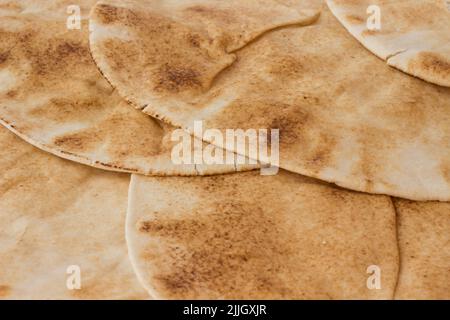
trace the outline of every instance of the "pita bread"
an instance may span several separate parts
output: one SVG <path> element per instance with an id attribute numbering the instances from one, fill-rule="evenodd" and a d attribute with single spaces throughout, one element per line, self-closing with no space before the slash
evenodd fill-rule
<path id="1" fill-rule="evenodd" d="M 22 141 L 4 128 L 0 128 L 0 167 L 2 171 L 0 178 L 0 275 L 0 299 L 144 299 L 149 297 L 138 282 L 129 262 L 125 240 L 124 229 L 129 175 L 110 173 L 69 162 L 47 154 Z M 66 285 L 70 275 L 66 270 L 73 265 L 79 266 L 81 271 L 81 290 L 69 290 Z"/>
<path id="2" fill-rule="evenodd" d="M 175 128 L 164 124 L 139 112 L 125 103 L 101 75 L 91 57 L 89 50 L 87 19 L 82 20 L 82 30 L 67 30 L 66 25 L 66 1 L 46 1 L 42 2 L 0 1 L 0 36 L 2 40 L 0 44 L 0 78 L 2 82 L 0 89 L 0 122 L 28 142 L 44 150 L 64 158 L 107 170 L 130 172 L 153 175 L 187 175 L 210 174 L 252 169 L 257 166 L 218 165 L 214 166 L 176 165 L 171 160 L 171 151 L 175 144 L 170 138 Z M 79 4 L 86 13 L 95 2 L 83 0 Z"/>
<path id="3" fill-rule="evenodd" d="M 400 257 L 400 273 L 399 280 L 395 295 L 396 299 L 450 299 L 450 203 L 427 202 L 414 202 L 396 199 L 394 201 L 397 212 L 398 230 Z"/>
<path id="4" fill-rule="evenodd" d="M 130 187 L 126 234 L 130 256 L 137 275 L 152 297 L 160 299 L 391 299 L 397 279 L 398 258 L 394 209 L 389 197 L 365 195 L 339 189 L 317 181 L 281 170 L 278 175 L 263 177 L 254 172 L 198 178 L 155 178 L 133 175 Z M 373 264 L 381 267 L 381 290 L 368 290 L 366 269 Z"/>
<path id="5" fill-rule="evenodd" d="M 318 15 L 317 11 L 309 10 L 302 12 L 273 0 L 262 1 L 223 1 L 192 0 L 184 1 L 119 1 L 111 0 L 98 2 L 92 10 L 90 23 L 91 29 L 90 39 L 93 56 L 102 72 L 114 85 L 131 80 L 135 86 L 137 77 L 145 79 L 140 85 L 143 95 L 147 95 L 149 80 L 156 80 L 154 88 L 161 93 L 161 99 L 165 98 L 172 102 L 173 98 L 170 93 L 176 93 L 188 99 L 197 93 L 207 90 L 217 80 L 217 76 L 237 60 L 236 55 L 232 53 L 247 44 L 268 30 L 285 25 L 300 24 L 309 24 L 316 20 Z M 116 88 L 131 101 L 142 100 L 141 94 L 122 85 Z M 121 48 L 127 50 L 132 49 L 127 57 Z M 114 72 L 119 68 L 124 70 L 124 74 Z M 120 46 L 125 43 L 133 49 Z M 135 78 L 129 75 L 136 72 Z"/>
<path id="6" fill-rule="evenodd" d="M 359 1 L 349 0 L 327 0 L 328 5 L 334 14 L 350 33 L 369 50 L 392 66 L 407 73 L 433 83 L 450 88 L 450 13 L 447 9 L 448 3 L 442 0 L 363 0 Z M 381 11 L 381 30 L 371 30 L 366 26 L 369 15 L 367 11 L 369 6 L 377 5 Z"/>
<path id="7" fill-rule="evenodd" d="M 164 76 L 165 60 L 182 56 L 186 70 L 190 68 L 198 75 L 202 74 L 196 63 L 190 65 L 191 57 L 196 51 L 179 50 L 179 41 L 167 44 L 170 49 L 163 59 L 147 46 L 159 37 L 178 38 L 178 34 L 161 35 L 159 22 L 155 17 L 164 20 L 152 6 L 141 8 L 128 6 L 115 7 L 111 1 L 110 6 L 122 12 L 109 24 L 108 15 L 97 5 L 90 16 L 93 29 L 91 36 L 91 46 L 94 57 L 107 78 L 118 88 L 119 93 L 149 114 L 162 118 L 195 134 L 193 127 L 194 121 L 203 120 L 204 129 L 280 129 L 280 167 L 301 174 L 321 179 L 354 190 L 392 195 L 417 200 L 450 200 L 450 89 L 429 84 L 388 67 L 383 62 L 364 50 L 339 24 L 325 7 L 318 24 L 312 26 L 283 28 L 266 34 L 234 53 L 238 59 L 229 67 L 218 74 L 210 88 L 182 82 L 177 90 L 169 88 L 173 83 Z M 136 57 L 124 68 L 120 67 L 129 55 Z M 215 141 L 208 141 L 224 148 L 228 146 Z M 136 13 L 139 18 L 131 19 Z"/>

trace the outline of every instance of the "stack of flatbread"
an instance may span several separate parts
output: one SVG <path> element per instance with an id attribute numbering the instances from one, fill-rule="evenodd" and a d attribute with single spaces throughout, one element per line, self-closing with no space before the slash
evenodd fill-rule
<path id="1" fill-rule="evenodd" d="M 104 0 L 0 0 L 0 187 L 0 299 L 450 299 L 450 11 L 445 0 Z M 247 148 L 202 134 L 207 130 L 226 137 L 229 130 L 279 131 L 276 143 L 272 137 L 248 136 L 247 143 L 279 148 L 279 161 L 260 157 Z M 173 136 L 182 137 L 195 161 L 179 163 L 173 157 L 179 146 Z M 207 150 L 219 160 L 211 164 L 195 160 Z M 271 174 L 263 174 L 268 167 L 277 167 Z M 195 127 L 201 121 L 203 132 Z"/>

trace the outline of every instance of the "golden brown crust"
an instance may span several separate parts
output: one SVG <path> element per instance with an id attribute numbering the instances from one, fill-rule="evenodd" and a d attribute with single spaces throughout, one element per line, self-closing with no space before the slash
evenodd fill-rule
<path id="1" fill-rule="evenodd" d="M 129 204 L 127 220 L 127 240 L 133 265 L 142 283 L 155 298 L 170 299 L 391 299 L 397 278 L 398 259 L 395 224 L 395 214 L 389 197 L 365 195 L 343 190 L 302 176 L 281 171 L 277 176 L 263 177 L 255 173 L 244 173 L 200 178 L 149 178 L 133 175 L 129 196 Z M 368 275 L 365 270 L 371 265 L 378 265 L 382 271 L 382 290 L 369 290 L 366 285 Z M 150 196 L 163 200 L 157 204 L 150 200 Z"/>
<path id="2" fill-rule="evenodd" d="M 369 53 L 342 28 L 326 7 L 318 23 L 307 27 L 290 26 L 266 33 L 234 53 L 237 57 L 236 61 L 218 74 L 209 90 L 197 94 L 193 91 L 185 92 L 153 90 L 155 78 L 146 76 L 154 70 L 161 70 L 166 60 L 145 46 L 161 36 L 122 24 L 104 25 L 96 20 L 95 11 L 91 18 L 94 27 L 91 36 L 91 49 L 99 66 L 121 94 L 138 106 L 146 106 L 144 112 L 191 131 L 195 120 L 204 120 L 204 128 L 255 129 L 280 129 L 280 168 L 332 182 L 354 190 L 392 195 L 417 200 L 450 200 L 450 182 L 446 169 L 450 160 L 450 89 L 433 85 L 406 75 L 389 67 Z M 189 64 L 193 51 L 186 52 L 187 46 L 178 47 L 176 43 L 172 43 L 174 57 L 184 57 L 184 62 Z M 117 68 L 116 63 L 126 61 L 125 51 L 139 56 L 125 68 Z M 146 10 L 155 15 L 159 11 L 151 7 Z M 127 37 L 118 36 L 117 30 L 122 30 Z M 129 6 L 127 10 L 134 12 L 138 7 Z M 146 24 L 152 25 L 153 20 L 147 20 Z M 216 141 L 217 146 L 226 147 Z"/>
<path id="3" fill-rule="evenodd" d="M 182 175 L 215 174 L 236 171 L 235 166 L 208 167 L 201 172 L 193 165 L 175 165 L 171 159 L 171 151 L 174 144 L 170 140 L 171 133 L 175 129 L 139 112 L 122 100 L 100 73 L 92 59 L 89 49 L 87 19 L 82 19 L 82 30 L 67 30 L 66 25 L 66 1 L 48 2 L 51 7 L 51 11 L 60 15 L 55 17 L 47 13 L 46 8 L 39 7 L 38 3 L 24 3 L 21 7 L 21 14 L 15 11 L 0 11 L 0 77 L 4 77 L 0 89 L 0 123 L 39 148 L 64 158 L 107 170 L 138 173 L 152 175 Z M 82 1 L 77 5 L 82 5 L 85 15 L 93 1 Z M 246 170 L 243 166 L 238 170 Z"/>

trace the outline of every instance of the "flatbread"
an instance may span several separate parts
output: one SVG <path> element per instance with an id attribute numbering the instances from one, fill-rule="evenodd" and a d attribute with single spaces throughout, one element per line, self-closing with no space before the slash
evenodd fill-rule
<path id="1" fill-rule="evenodd" d="M 186 175 L 209 174 L 247 170 L 245 166 L 227 165 L 205 166 L 189 164 L 183 165 L 173 164 L 171 157 L 171 152 L 176 143 L 170 140 L 175 128 L 142 114 L 122 100 L 115 91 L 101 75 L 92 59 L 89 51 L 87 18 L 82 19 L 82 30 L 68 30 L 66 25 L 68 1 L 1 1 L 0 3 L 0 63 L 0 122 L 27 141 L 44 150 L 64 158 L 107 170 L 130 172 L 152 175 Z M 82 0 L 75 3 L 80 6 L 85 16 L 95 1 Z M 248 165 L 248 169 L 256 167 Z"/>
<path id="2" fill-rule="evenodd" d="M 443 86 L 450 87 L 450 13 L 447 8 L 449 4 L 442 0 L 363 0 L 359 1 L 349 0 L 327 0 L 328 5 L 334 14 L 350 33 L 369 50 L 392 66 L 407 73 L 433 83 Z M 381 17 L 380 30 L 371 30 L 366 26 L 369 15 L 367 11 L 369 7 L 374 5 L 380 7 Z"/>
<path id="3" fill-rule="evenodd" d="M 280 129 L 280 167 L 294 172 L 328 181 L 353 190 L 392 195 L 415 200 L 450 200 L 450 89 L 427 83 L 391 68 L 361 47 L 334 18 L 325 5 L 318 23 L 311 26 L 282 28 L 266 33 L 234 53 L 237 58 L 233 64 L 218 74 L 209 88 L 203 80 L 203 72 L 198 61 L 191 64 L 193 57 L 198 57 L 195 49 L 189 50 L 179 44 L 176 28 L 166 30 L 162 26 L 171 24 L 150 5 L 143 9 L 137 5 L 118 6 L 112 1 L 103 1 L 91 11 L 91 49 L 95 59 L 107 78 L 117 87 L 120 94 L 146 113 L 163 119 L 188 130 L 194 134 L 193 121 L 203 120 L 203 129 Z M 167 38 L 167 48 L 162 56 L 148 46 L 162 37 Z M 180 71 L 171 74 L 185 75 L 179 81 L 166 75 L 171 67 Z M 108 6 L 109 10 L 122 12 L 108 20 L 109 15 L 101 6 Z M 239 151 L 218 141 L 205 140 L 233 151 Z M 181 56 L 183 65 L 164 63 Z M 221 60 L 209 61 L 217 65 L 208 69 L 220 69 Z M 127 60 L 127 68 L 121 67 Z M 130 61 L 128 55 L 135 57 Z"/>
<path id="4" fill-rule="evenodd" d="M 263 177 L 254 172 L 197 178 L 193 177 L 172 177 L 162 178 L 133 175 L 130 187 L 126 234 L 130 257 L 135 270 L 142 283 L 153 297 L 159 299 L 391 299 L 397 279 L 398 257 L 394 209 L 389 197 L 361 194 L 343 190 L 296 174 L 280 171 L 279 175 Z M 381 271 L 381 290 L 367 288 L 367 281 L 370 275 L 366 273 L 368 266 L 377 265 Z"/>
<path id="5" fill-rule="evenodd" d="M 140 285 L 131 267 L 128 257 L 124 233 L 129 175 L 105 172 L 60 159 L 43 152 L 22 141 L 4 128 L 0 128 L 0 227 L 0 299 L 145 299 L 149 296 Z M 68 290 L 67 282 L 74 271 L 69 266 L 79 266 L 81 273 L 81 290 Z"/>
<path id="6" fill-rule="evenodd" d="M 210 1 L 206 0 L 170 1 L 136 0 L 122 1 L 110 0 L 98 2 L 91 12 L 90 26 L 92 31 L 90 35 L 91 50 L 98 66 L 106 76 L 114 85 L 119 84 L 118 91 L 130 101 L 142 100 L 142 95 L 148 96 L 148 90 L 153 88 L 160 93 L 160 102 L 165 98 L 170 105 L 173 99 L 170 93 L 176 93 L 188 99 L 193 95 L 206 90 L 218 80 L 218 75 L 235 62 L 237 58 L 233 52 L 253 41 L 269 30 L 286 25 L 303 25 L 313 23 L 318 18 L 318 11 L 313 9 L 303 10 L 271 0 L 261 1 L 253 0 L 249 1 L 229 0 Z M 140 84 L 141 93 L 135 91 L 136 79 L 146 80 Z M 128 79 L 132 82 L 132 87 L 121 86 Z M 217 109 L 227 101 L 217 101 Z M 154 86 L 149 86 L 149 80 L 154 81 Z M 125 48 L 120 44 L 125 44 L 133 48 Z M 122 69 L 124 73 L 116 73 L 117 69 Z M 127 53 L 120 49 L 131 50 Z M 162 113 L 158 118 L 165 118 Z M 130 76 L 136 72 L 137 76 Z"/>
<path id="7" fill-rule="evenodd" d="M 395 199 L 394 202 L 397 212 L 400 259 L 400 270 L 398 286 L 396 290 L 395 299 L 450 299 L 450 203 L 426 202 L 417 202 Z"/>

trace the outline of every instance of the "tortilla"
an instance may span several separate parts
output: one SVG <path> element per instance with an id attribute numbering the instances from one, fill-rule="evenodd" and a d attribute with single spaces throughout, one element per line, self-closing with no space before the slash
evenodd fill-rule
<path id="1" fill-rule="evenodd" d="M 400 269 L 399 280 L 395 295 L 395 299 L 450 299 L 450 203 L 427 202 L 417 202 L 395 199 L 394 202 L 397 212 L 399 246 L 400 254 Z"/>
<path id="2" fill-rule="evenodd" d="M 102 1 L 91 12 L 91 48 L 94 58 L 108 79 L 117 87 L 120 94 L 146 113 L 187 129 L 198 137 L 231 151 L 239 151 L 219 141 L 213 141 L 194 132 L 194 121 L 203 120 L 204 129 L 219 129 L 223 132 L 227 129 L 280 129 L 280 167 L 300 174 L 325 180 L 353 190 L 392 195 L 415 200 L 450 200 L 450 89 L 430 84 L 406 75 L 389 67 L 361 47 L 336 20 L 325 6 L 318 23 L 311 26 L 282 28 L 266 33 L 234 53 L 237 58 L 233 64 L 219 73 L 209 88 L 201 68 L 193 59 L 198 56 L 196 49 L 188 50 L 179 43 L 180 36 L 174 28 L 162 31 L 166 18 L 150 5 L 145 8 L 129 5 L 120 7 L 109 1 Z M 163 37 L 167 39 L 167 52 L 160 54 L 148 46 Z M 184 75 L 177 80 L 168 76 L 167 70 L 179 70 L 171 74 Z M 121 11 L 112 19 L 103 9 L 106 5 L 110 12 Z M 183 65 L 165 63 L 181 56 Z M 208 69 L 220 69 L 221 60 L 215 59 L 216 66 Z M 127 68 L 121 67 L 126 60 Z M 128 55 L 135 57 L 130 62 Z"/>
<path id="3" fill-rule="evenodd" d="M 130 257 L 138 277 L 151 296 L 158 299 L 392 299 L 397 278 L 398 258 L 394 209 L 389 197 L 362 194 L 343 190 L 296 174 L 280 171 L 279 175 L 263 177 L 254 172 L 197 178 L 193 177 L 172 177 L 162 178 L 133 175 L 130 187 L 126 234 Z M 370 275 L 366 273 L 368 266 L 377 265 L 381 271 L 381 290 L 367 288 L 367 281 Z"/>
<path id="4" fill-rule="evenodd" d="M 186 175 L 209 174 L 246 170 L 256 167 L 229 165 L 204 166 L 191 164 L 181 165 L 174 164 L 171 159 L 171 152 L 176 143 L 170 139 L 175 128 L 164 124 L 139 112 L 122 100 L 115 91 L 101 75 L 92 59 L 89 51 L 87 18 L 82 19 L 82 30 L 70 30 L 66 28 L 67 10 L 68 1 L 1 1 L 0 5 L 0 77 L 2 84 L 0 88 L 0 122 L 27 141 L 44 150 L 64 158 L 107 170 L 130 172 L 152 175 Z M 82 13 L 87 14 L 94 1 L 83 0 L 78 3 L 82 9 Z"/>
<path id="5" fill-rule="evenodd" d="M 125 242 L 125 217 L 129 179 L 128 175 L 101 171 L 57 158 L 41 151 L 22 141 L 4 128 L 0 128 L 0 167 L 2 171 L 0 178 L 0 267 L 0 299 L 145 299 L 149 296 L 140 285 L 130 265 Z M 81 273 L 81 290 L 68 290 L 67 282 L 74 271 L 69 266 L 79 266 Z"/>
<path id="6" fill-rule="evenodd" d="M 349 0 L 327 0 L 330 9 L 348 31 L 370 51 L 387 62 L 387 64 L 421 79 L 443 86 L 450 87 L 450 13 L 447 9 L 448 3 L 442 0 L 363 0 L 359 1 Z M 374 5 L 380 7 L 380 30 L 368 28 L 367 22 L 369 15 L 367 11 L 369 7 Z"/>

